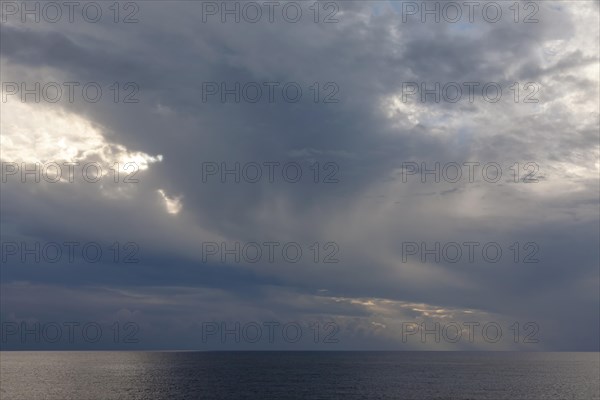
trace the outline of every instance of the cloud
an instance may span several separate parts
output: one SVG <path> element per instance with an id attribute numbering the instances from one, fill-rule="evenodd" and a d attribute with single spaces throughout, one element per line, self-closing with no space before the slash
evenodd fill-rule
<path id="1" fill-rule="evenodd" d="M 418 18 L 405 23 L 395 2 L 350 2 L 339 4 L 338 23 L 315 23 L 308 17 L 297 23 L 200 23 L 201 5 L 191 2 L 144 2 L 139 23 L 24 24 L 14 19 L 2 25 L 2 82 L 78 83 L 72 103 L 64 95 L 57 103 L 22 101 L 17 93 L 2 103 L 2 163 L 64 161 L 99 162 L 107 173 L 100 182 L 24 182 L 12 174 L 2 184 L 2 242 L 95 241 L 108 249 L 113 242 L 137 244 L 137 264 L 103 262 L 92 265 L 79 257 L 72 265 L 49 265 L 14 256 L 2 266 L 2 319 L 57 319 L 88 314 L 104 321 L 127 315 L 152 333 L 148 347 L 169 347 L 179 337 L 191 348 L 197 343 L 191 334 L 206 319 L 336 321 L 344 335 L 346 348 L 359 348 L 368 336 L 370 349 L 401 346 L 402 323 L 472 317 L 482 321 L 538 323 L 544 338 L 538 349 L 598 349 L 598 175 L 600 171 L 598 140 L 598 8 L 593 2 L 539 4 L 538 24 L 514 23 L 510 14 L 497 23 L 421 23 Z M 403 260 L 403 243 L 498 242 L 504 251 L 501 262 Z M 243 244 L 269 242 L 296 243 L 304 249 L 300 262 L 236 262 L 218 255 L 203 263 L 203 243 Z M 479 82 L 471 101 L 465 89 L 461 101 L 420 101 L 419 94 L 403 99 L 406 82 L 437 84 Z M 256 103 L 216 95 L 205 99 L 206 82 L 233 88 L 236 82 L 278 83 L 273 103 L 264 96 Z M 431 168 L 471 162 L 479 163 L 472 183 L 463 165 L 463 179 L 453 182 L 417 172 L 406 177 L 406 162 Z M 287 102 L 280 89 L 290 81 L 303 89 L 301 101 Z M 488 102 L 480 89 L 490 81 L 503 88 L 500 102 Z M 103 89 L 98 102 L 87 101 L 81 89 L 90 81 Z M 500 165 L 503 175 L 493 184 L 481 171 L 488 162 Z M 527 255 L 530 241 L 539 246 L 539 264 L 514 263 Z M 292 183 L 282 166 L 296 162 L 303 175 Z M 262 166 L 262 177 L 254 183 L 244 177 L 254 163 Z M 326 243 L 336 244 L 338 263 L 323 263 L 332 250 Z M 50 302 L 23 302 L 25 294 L 38 294 Z M 523 181 L 533 171 L 537 184 Z M 118 162 L 119 182 L 110 168 Z M 207 165 L 220 169 L 207 176 Z M 123 102 L 128 94 L 139 102 Z M 331 95 L 339 102 L 322 102 Z"/>

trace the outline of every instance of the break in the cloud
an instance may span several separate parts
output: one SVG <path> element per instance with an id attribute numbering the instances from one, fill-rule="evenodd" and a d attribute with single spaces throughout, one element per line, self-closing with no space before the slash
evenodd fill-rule
<path id="1" fill-rule="evenodd" d="M 598 350 L 599 132 L 598 2 L 538 2 L 537 23 L 514 23 L 511 13 L 494 24 L 477 17 L 473 23 L 421 22 L 417 16 L 403 23 L 402 2 L 338 2 L 337 23 L 313 23 L 312 14 L 298 22 L 221 23 L 217 16 L 203 23 L 201 2 L 139 2 L 138 24 L 115 24 L 110 18 L 97 22 L 24 23 L 11 16 L 1 24 L 2 163 L 75 162 L 99 165 L 105 177 L 98 182 L 20 182 L 20 172 L 2 181 L 2 243 L 96 242 L 107 252 L 114 242 L 121 243 L 120 261 L 46 263 L 11 255 L 2 264 L 2 321 L 135 321 L 140 327 L 141 348 L 212 348 L 198 339 L 204 321 L 316 321 L 337 323 L 340 341 L 325 348 L 364 349 L 453 348 Z M 514 321 L 539 325 L 539 343 L 436 342 L 402 341 L 402 323 L 438 322 L 497 321 L 507 333 Z M 276 91 L 276 102 L 220 102 L 217 95 L 204 102 L 205 83 L 296 82 L 303 88 L 303 100 L 290 104 Z M 497 242 L 505 254 L 499 263 L 488 262 L 480 256 L 473 263 L 403 257 L 403 243 L 470 242 Z M 421 182 L 419 173 L 405 177 L 406 163 L 500 163 L 504 176 L 493 184 L 477 175 L 474 182 Z M 504 89 L 500 102 L 486 102 L 478 88 L 472 102 L 465 95 L 459 102 L 419 102 L 419 94 L 403 99 L 407 83 L 496 82 Z M 204 259 L 207 244 L 269 242 L 298 243 L 304 252 L 299 262 L 263 259 L 255 263 L 217 254 Z M 73 101 L 22 101 L 6 83 L 80 82 Z M 263 164 L 263 176 L 258 183 L 221 181 L 219 173 L 206 176 L 208 165 L 221 169 L 221 163 Z M 270 183 L 264 162 L 299 163 L 304 176 L 297 184 L 278 176 Z M 515 162 L 526 175 L 525 163 L 536 163 L 537 184 L 513 180 Z M 83 98 L 81 88 L 88 81 L 103 88 L 102 98 L 94 103 Z M 512 262 L 515 241 L 519 243 L 519 261 L 536 249 L 523 244 L 536 243 L 538 263 Z M 336 103 L 313 103 L 314 83 L 319 82 L 321 98 L 335 92 Z M 537 102 L 522 102 L 534 89 L 523 85 L 535 82 Z M 513 82 L 519 82 L 519 102 L 515 102 Z M 329 255 L 339 263 L 321 262 Z M 313 183 L 316 161 L 319 183 Z M 138 263 L 122 262 L 131 255 Z"/>

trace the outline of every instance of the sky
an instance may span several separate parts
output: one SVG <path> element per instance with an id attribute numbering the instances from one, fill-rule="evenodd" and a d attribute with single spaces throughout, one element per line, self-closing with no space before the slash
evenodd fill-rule
<path id="1" fill-rule="evenodd" d="M 478 2 L 470 8 L 461 2 L 346 1 L 212 2 L 187 1 L 83 2 L 71 9 L 62 2 L 2 2 L 0 34 L 1 223 L 0 312 L 2 349 L 237 350 L 455 350 L 600 351 L 599 192 L 599 5 L 598 1 Z"/>

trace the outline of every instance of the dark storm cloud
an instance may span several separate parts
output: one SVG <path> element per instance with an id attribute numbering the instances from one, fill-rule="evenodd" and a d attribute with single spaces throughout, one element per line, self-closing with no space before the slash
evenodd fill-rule
<path id="1" fill-rule="evenodd" d="M 599 294 L 584 282 L 598 282 L 597 226 L 598 116 L 597 48 L 590 48 L 585 36 L 597 36 L 597 15 L 587 1 L 558 8 L 540 5 L 539 24 L 514 24 L 510 18 L 493 25 L 480 22 L 464 30 L 452 23 L 403 23 L 391 5 L 381 4 L 387 12 L 374 14 L 371 2 L 340 3 L 339 24 L 314 24 L 309 18 L 299 23 L 226 24 L 201 22 L 198 3 L 141 3 L 140 23 L 124 27 L 108 23 L 60 25 L 2 24 L 2 81 L 37 80 L 135 82 L 140 86 L 140 104 L 64 102 L 52 106 L 96 122 L 108 141 L 164 159 L 139 173 L 140 182 L 121 193 L 110 186 L 2 183 L 2 240 L 61 240 L 134 241 L 140 245 L 140 263 L 133 266 L 76 264 L 65 268 L 15 263 L 2 268 L 2 281 L 9 285 L 18 281 L 72 288 L 65 302 L 77 297 L 81 286 L 159 291 L 158 286 L 220 290 L 233 298 L 227 315 L 236 315 L 235 304 L 249 302 L 259 311 L 277 306 L 281 315 L 301 315 L 292 301 L 326 288 L 329 296 L 387 299 L 469 309 L 552 324 L 561 321 L 590 325 L 592 333 L 555 329 L 549 347 L 568 348 L 575 336 L 597 350 L 597 317 L 594 310 Z M 295 241 L 306 245 L 334 241 L 340 245 L 340 264 L 242 264 L 208 265 L 200 262 L 202 241 L 269 241 Z M 534 240 L 541 248 L 542 264 L 513 264 L 455 265 L 447 263 L 402 263 L 402 241 L 497 241 L 505 247 Z M 498 183 L 421 184 L 417 175 L 404 183 L 398 172 L 405 161 L 501 163 L 507 176 Z M 296 185 L 287 182 L 222 184 L 217 179 L 202 183 L 202 162 L 300 162 L 306 179 Z M 304 91 L 302 100 L 294 104 L 284 101 L 222 104 L 216 96 L 203 102 L 203 83 L 226 82 L 230 88 L 235 82 L 298 82 Z M 473 102 L 401 102 L 403 83 L 499 82 L 505 95 L 499 103 L 488 103 L 478 94 Z M 540 164 L 540 183 L 524 186 L 511 182 L 509 166 L 530 161 Z M 509 87 L 514 83 L 539 82 L 539 104 L 514 103 Z M 312 184 L 312 163 L 337 163 L 339 183 Z M 310 87 L 315 82 L 339 86 L 338 103 L 313 103 Z M 182 211 L 174 216 L 166 213 L 157 189 L 181 198 Z M 323 305 L 323 314 L 350 315 L 357 310 L 350 304 L 345 310 Z M 182 305 L 177 318 L 185 319 L 191 305 Z M 119 306 L 117 302 L 100 307 L 98 314 Z M 19 309 L 19 301 L 8 299 L 10 309 Z M 277 295 L 263 288 L 278 287 Z M 554 296 L 562 288 L 570 294 Z M 22 313 L 36 314 L 33 306 Z"/>

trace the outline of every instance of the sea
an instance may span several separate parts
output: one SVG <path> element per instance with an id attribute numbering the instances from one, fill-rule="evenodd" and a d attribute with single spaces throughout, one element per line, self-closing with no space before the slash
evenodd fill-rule
<path id="1" fill-rule="evenodd" d="M 294 399 L 451 399 L 478 400 L 525 399 L 529 400 L 576 399 L 586 400 L 600 399 L 600 353 L 488 352 L 216 352 L 101 352 L 3 351 L 0 355 L 0 400 L 55 399 L 59 400 L 134 399 L 275 399 L 279 400 Z"/>

